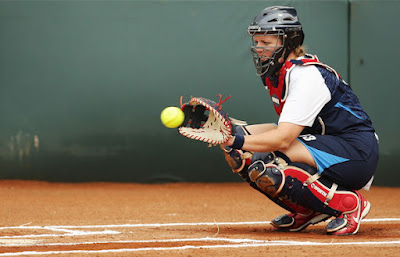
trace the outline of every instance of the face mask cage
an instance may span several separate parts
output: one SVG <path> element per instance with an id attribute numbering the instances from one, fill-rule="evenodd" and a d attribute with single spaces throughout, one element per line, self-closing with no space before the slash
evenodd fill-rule
<path id="1" fill-rule="evenodd" d="M 249 33 L 252 38 L 252 44 L 250 48 L 258 76 L 271 75 L 276 72 L 275 68 L 278 63 L 278 59 L 282 56 L 285 44 L 285 32 L 282 30 L 277 30 L 273 31 L 267 31 L 263 32 L 255 31 L 253 32 L 249 31 Z M 257 46 L 257 43 L 255 39 L 258 36 L 277 36 L 275 44 L 270 45 L 266 47 Z M 281 42 L 278 40 L 281 39 Z"/>

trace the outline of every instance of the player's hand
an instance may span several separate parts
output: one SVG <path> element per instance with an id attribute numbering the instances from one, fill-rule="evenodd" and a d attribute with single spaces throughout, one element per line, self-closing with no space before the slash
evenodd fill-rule
<path id="1" fill-rule="evenodd" d="M 221 144 L 222 147 L 226 146 L 230 146 L 228 147 L 232 146 L 233 143 L 235 138 L 236 137 L 233 136 L 229 137 L 229 138 L 225 143 Z"/>

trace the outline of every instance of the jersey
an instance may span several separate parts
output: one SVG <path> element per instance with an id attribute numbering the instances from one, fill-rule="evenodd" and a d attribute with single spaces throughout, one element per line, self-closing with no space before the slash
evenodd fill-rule
<path id="1" fill-rule="evenodd" d="M 323 107 L 319 113 L 317 113 L 311 126 L 307 126 L 303 134 L 308 133 L 326 135 L 335 135 L 344 134 L 348 132 L 361 131 L 375 131 L 370 118 L 362 107 L 359 100 L 350 87 L 338 74 L 334 69 L 320 62 L 316 56 L 311 55 L 307 55 L 302 58 L 285 62 L 280 71 L 279 75 L 273 78 L 267 77 L 263 78 L 263 82 L 265 86 L 269 91 L 270 96 L 276 112 L 280 116 L 286 102 L 289 92 L 288 88 L 291 71 L 297 66 L 315 65 L 320 73 L 330 94 L 330 100 Z M 313 94 L 313 92 L 308 93 Z"/>
<path id="2" fill-rule="evenodd" d="M 297 65 L 291 70 L 288 88 L 289 93 L 281 112 L 278 123 L 284 122 L 288 122 L 307 127 L 311 127 L 313 124 L 317 116 L 325 105 L 331 100 L 331 94 L 321 74 L 315 65 Z"/>
<path id="3" fill-rule="evenodd" d="M 317 112 L 310 117 L 306 124 L 300 124 L 295 121 L 293 123 L 305 126 L 298 140 L 304 144 L 316 162 L 319 174 L 323 174 L 336 183 L 352 189 L 358 189 L 364 186 L 370 180 L 374 173 L 377 165 L 379 152 L 375 131 L 370 118 L 362 107 L 359 100 L 350 87 L 339 75 L 334 69 L 320 62 L 316 56 L 307 55 L 298 59 L 285 62 L 280 71 L 279 75 L 274 77 L 264 77 L 263 82 L 269 93 L 276 112 L 279 116 L 285 116 L 285 103 L 295 92 L 289 90 L 291 83 L 297 83 L 291 79 L 291 73 L 298 67 L 314 66 L 317 70 L 316 80 L 322 77 L 322 82 L 318 82 L 326 91 L 327 97 L 322 97 L 317 93 L 309 91 L 309 94 L 322 99 L 316 108 Z M 299 105 L 298 109 L 306 108 L 303 101 L 303 106 Z"/>

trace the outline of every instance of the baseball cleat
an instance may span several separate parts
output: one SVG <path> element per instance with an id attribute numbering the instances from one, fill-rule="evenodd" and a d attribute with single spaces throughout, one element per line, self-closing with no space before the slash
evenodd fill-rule
<path id="1" fill-rule="evenodd" d="M 300 231 L 304 229 L 310 225 L 319 223 L 329 218 L 330 216 L 326 214 L 319 213 L 319 212 L 312 211 L 308 214 L 294 213 L 285 214 L 278 217 L 271 221 L 271 224 L 276 228 L 281 231 L 286 231 L 295 232 Z"/>
<path id="2" fill-rule="evenodd" d="M 359 229 L 362 219 L 366 217 L 371 208 L 371 204 L 357 191 L 355 192 L 359 198 L 359 204 L 356 210 L 350 213 L 340 215 L 339 217 L 329 222 L 326 228 L 327 233 L 331 235 L 353 235 L 357 233 Z"/>

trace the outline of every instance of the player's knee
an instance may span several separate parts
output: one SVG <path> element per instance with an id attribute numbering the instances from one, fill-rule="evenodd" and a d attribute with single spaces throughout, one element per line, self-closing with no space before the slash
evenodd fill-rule
<path id="1" fill-rule="evenodd" d="M 248 175 L 251 181 L 254 182 L 261 191 L 274 198 L 281 190 L 284 182 L 284 175 L 282 172 L 274 162 L 275 156 L 273 153 L 255 153 L 252 158 L 252 162 L 248 169 Z"/>

